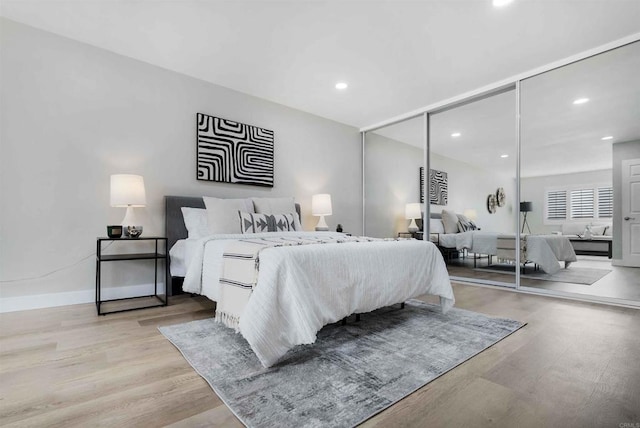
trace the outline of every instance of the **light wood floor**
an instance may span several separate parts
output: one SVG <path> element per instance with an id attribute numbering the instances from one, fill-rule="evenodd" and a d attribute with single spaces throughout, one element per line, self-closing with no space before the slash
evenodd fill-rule
<path id="1" fill-rule="evenodd" d="M 522 286 L 573 293 L 580 295 L 616 298 L 640 302 L 640 268 L 613 266 L 609 258 L 598 256 L 586 256 L 578 255 L 578 260 L 570 265 L 569 269 L 578 267 L 583 268 L 593 268 L 612 271 L 591 285 L 546 281 L 527 278 L 521 278 Z M 515 276 L 511 274 L 496 273 L 473 268 L 473 257 L 462 259 L 456 259 L 448 262 L 448 270 L 450 275 L 465 278 L 473 278 L 515 284 Z M 486 267 L 488 262 L 486 257 L 477 261 L 477 267 Z M 532 269 L 531 264 L 526 269 Z M 493 262 L 497 262 L 494 257 Z"/>
<path id="2" fill-rule="evenodd" d="M 640 311 L 515 293 L 496 289 L 455 285 L 457 306 L 494 316 L 508 317 L 527 322 L 527 326 L 366 422 L 363 426 L 448 427 L 466 426 L 533 427 L 619 427 L 624 423 L 640 423 Z M 80 426 L 227 426 L 234 427 L 242 425 L 177 351 L 157 330 L 159 326 L 212 316 L 213 306 L 207 299 L 181 296 L 171 299 L 171 306 L 97 317 L 94 305 L 81 305 L 4 314 L 0 315 L 0 424 L 7 426 L 67 427 Z"/>

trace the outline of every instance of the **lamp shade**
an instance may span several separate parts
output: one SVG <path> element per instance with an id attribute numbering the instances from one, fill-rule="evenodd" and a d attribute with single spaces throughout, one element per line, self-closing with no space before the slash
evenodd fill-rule
<path id="1" fill-rule="evenodd" d="M 408 203 L 405 207 L 405 218 L 408 219 L 418 219 L 422 217 L 421 208 L 420 204 L 418 203 Z"/>
<path id="2" fill-rule="evenodd" d="M 139 175 L 123 174 L 111 175 L 110 192 L 110 198 L 111 206 L 116 207 L 144 207 L 146 204 L 146 197 L 143 177 Z"/>
<path id="3" fill-rule="evenodd" d="M 317 194 L 312 196 L 312 215 L 317 216 L 332 215 L 332 207 L 331 198 L 330 194 Z"/>
<path id="4" fill-rule="evenodd" d="M 477 211 L 474 209 L 466 209 L 465 211 L 464 209 L 463 215 L 469 219 L 469 220 L 474 221 L 477 219 Z"/>
<path id="5" fill-rule="evenodd" d="M 520 202 L 520 212 L 531 212 L 532 210 L 532 202 Z"/>

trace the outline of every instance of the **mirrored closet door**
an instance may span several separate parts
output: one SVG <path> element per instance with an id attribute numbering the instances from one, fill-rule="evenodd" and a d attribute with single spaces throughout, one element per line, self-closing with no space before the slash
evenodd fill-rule
<path id="1" fill-rule="evenodd" d="M 516 129 L 516 99 L 515 86 L 429 115 L 429 126 L 431 195 L 432 239 L 441 249 L 446 260 L 451 278 L 514 287 L 518 265 L 515 261 L 517 208 L 516 185 L 517 134 Z"/>
<path id="2" fill-rule="evenodd" d="M 365 133 L 364 173 L 365 235 L 379 238 L 410 237 L 423 239 L 421 218 L 424 207 L 420 200 L 420 170 L 424 164 L 424 134 L 422 116 Z"/>
<path id="3" fill-rule="evenodd" d="M 640 184 L 633 184 L 633 170 L 640 176 L 640 55 L 640 43 L 636 42 L 521 81 L 521 90 L 521 219 L 526 218 L 525 233 L 550 236 L 549 241 L 559 260 L 566 260 L 568 265 L 555 272 L 526 273 L 521 279 L 521 288 L 556 294 L 569 294 L 634 302 L 640 301 L 640 263 L 634 262 L 633 249 L 637 247 L 640 260 L 640 218 L 633 220 L 632 210 L 635 198 L 640 212 Z"/>

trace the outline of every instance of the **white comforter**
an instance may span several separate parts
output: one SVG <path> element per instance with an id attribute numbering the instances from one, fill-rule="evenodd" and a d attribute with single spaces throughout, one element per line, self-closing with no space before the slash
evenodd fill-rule
<path id="1" fill-rule="evenodd" d="M 425 294 L 438 295 L 444 312 L 454 305 L 454 297 L 445 263 L 436 247 L 428 242 L 413 240 L 399 241 L 378 241 L 363 243 L 319 244 L 265 249 L 261 252 L 258 282 L 241 317 L 239 329 L 265 367 L 275 364 L 288 350 L 297 345 L 313 343 L 319 330 L 326 324 L 338 321 L 351 314 L 367 312 Z M 188 268 L 183 287 L 185 291 L 206 295 L 213 300 L 219 300 L 218 280 L 225 240 L 246 238 L 248 235 L 215 235 L 200 240 Z M 282 232 L 284 236 L 318 236 L 318 232 Z M 253 235 L 274 236 L 274 233 Z"/>
<path id="2" fill-rule="evenodd" d="M 551 274 L 555 273 L 561 269 L 558 261 L 565 261 L 565 268 L 572 262 L 577 260 L 575 252 L 570 242 L 567 237 L 558 235 L 525 235 L 526 243 L 526 259 L 537 264 L 547 273 Z M 439 244 L 444 247 L 453 248 L 460 250 L 466 249 L 474 253 L 493 255 L 497 255 L 497 240 L 498 236 L 506 236 L 500 233 L 477 231 L 469 231 L 465 232 L 452 234 L 439 234 Z"/>

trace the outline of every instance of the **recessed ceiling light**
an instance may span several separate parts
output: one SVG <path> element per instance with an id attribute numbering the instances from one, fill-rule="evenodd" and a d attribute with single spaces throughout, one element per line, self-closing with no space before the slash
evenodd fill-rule
<path id="1" fill-rule="evenodd" d="M 345 90 L 348 86 L 348 84 L 344 82 L 338 82 L 337 84 L 336 82 L 335 88 L 339 90 Z"/>
<path id="2" fill-rule="evenodd" d="M 575 105 L 585 104 L 585 103 L 589 102 L 589 98 L 579 98 L 573 101 L 574 106 Z"/>
<path id="3" fill-rule="evenodd" d="M 499 157 L 503 158 L 507 158 L 510 156 L 507 154 L 503 154 Z"/>
<path id="4" fill-rule="evenodd" d="M 613 138 L 613 136 L 606 136 L 602 138 L 600 139 L 602 140 L 612 140 Z"/>
<path id="5" fill-rule="evenodd" d="M 461 133 L 459 132 L 455 132 L 451 134 L 451 138 L 452 137 L 456 138 L 461 136 Z"/>
<path id="6" fill-rule="evenodd" d="M 502 7 L 512 2 L 512 0 L 493 0 L 493 6 L 498 7 Z"/>

